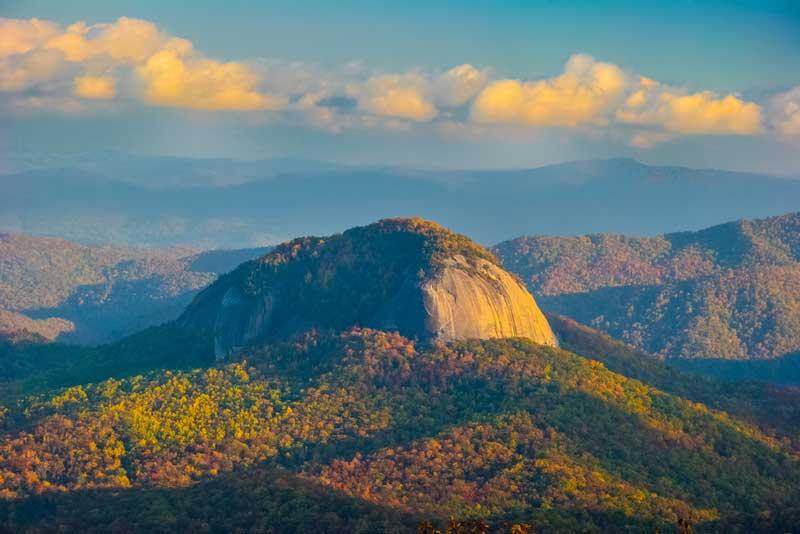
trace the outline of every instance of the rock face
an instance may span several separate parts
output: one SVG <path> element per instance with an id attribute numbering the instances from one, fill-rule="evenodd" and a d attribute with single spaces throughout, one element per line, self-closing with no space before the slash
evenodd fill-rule
<path id="1" fill-rule="evenodd" d="M 440 274 L 424 283 L 421 288 L 426 317 L 425 322 L 427 332 L 443 341 L 514 337 L 527 337 L 542 344 L 556 345 L 556 339 L 547 321 L 531 295 L 519 281 L 492 263 L 485 260 L 468 259 L 460 255 L 445 260 L 445 267 Z"/>
<path id="2" fill-rule="evenodd" d="M 287 336 L 313 328 L 344 329 L 357 326 L 396 331 L 408 337 L 446 341 L 510 337 L 526 337 L 543 344 L 555 346 L 557 341 L 546 319 L 523 284 L 500 267 L 495 257 L 467 239 L 429 222 L 416 219 L 389 219 L 327 238 L 302 238 L 282 245 L 262 258 L 244 264 L 219 280 L 200 294 L 179 320 L 179 324 L 204 330 L 212 336 L 216 358 L 221 359 L 258 340 Z"/>

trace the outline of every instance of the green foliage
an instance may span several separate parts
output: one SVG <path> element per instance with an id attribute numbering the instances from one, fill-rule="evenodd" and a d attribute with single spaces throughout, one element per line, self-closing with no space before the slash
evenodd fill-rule
<path id="1" fill-rule="evenodd" d="M 760 421 L 722 412 L 607 369 L 601 362 L 521 339 L 460 342 L 449 345 L 418 346 L 400 335 L 357 329 L 343 334 L 314 334 L 246 351 L 244 360 L 206 369 L 160 371 L 31 395 L 6 406 L 5 436 L 0 446 L 0 490 L 7 500 L 0 507 L 0 519 L 8 529 L 46 530 L 56 524 L 67 530 L 93 531 L 124 525 L 125 530 L 223 530 L 272 528 L 281 532 L 413 532 L 418 523 L 430 520 L 433 529 L 452 516 L 465 526 L 528 524 L 535 533 L 620 530 L 676 532 L 679 520 L 687 520 L 703 531 L 734 520 L 749 521 L 766 511 L 789 518 L 800 489 L 800 466 L 794 446 L 759 429 Z M 604 358 L 637 372 L 633 357 L 607 344 Z M 640 370 L 642 378 L 664 379 L 666 370 Z M 688 379 L 673 370 L 673 382 Z"/>
<path id="2" fill-rule="evenodd" d="M 243 261 L 264 253 L 267 249 L 197 252 L 191 249 L 179 248 L 150 249 L 125 247 L 82 245 L 59 239 L 13 234 L 0 234 L 0 332 L 26 330 L 50 340 L 57 339 L 81 343 L 107 342 L 177 317 L 197 291 L 215 280 L 218 273 L 230 270 Z M 37 318 L 46 317 L 63 318 L 33 322 L 27 315 Z M 9 312 L 19 312 L 21 316 L 12 316 Z"/>
<path id="3" fill-rule="evenodd" d="M 89 347 L 27 341 L 12 342 L 0 339 L 0 397 L 6 402 L 21 395 L 56 387 L 63 387 L 104 380 L 110 377 L 120 378 L 156 369 L 179 369 L 204 365 L 213 360 L 204 333 L 193 329 L 177 328 L 173 322 L 164 325 L 153 327 L 114 343 L 96 347 Z"/>
<path id="4" fill-rule="evenodd" d="M 699 231 L 645 238 L 605 235 L 573 237 L 525 237 L 499 244 L 494 249 L 509 270 L 521 276 L 544 310 L 569 316 L 600 329 L 645 351 L 665 357 L 696 358 L 772 358 L 800 349 L 800 213 L 766 219 L 731 223 Z"/>
<path id="5" fill-rule="evenodd" d="M 668 364 L 568 318 L 549 315 L 548 321 L 559 338 L 562 348 L 601 362 L 612 371 L 641 381 L 675 395 L 710 406 L 760 426 L 794 444 L 792 448 L 800 450 L 800 389 L 777 387 L 766 383 L 752 381 L 728 383 L 699 376 L 689 376 L 678 369 L 693 370 L 704 362 L 712 363 L 712 360 L 689 360 L 673 361 Z M 752 362 L 728 362 L 745 365 Z"/>
<path id="6" fill-rule="evenodd" d="M 731 381 L 757 380 L 780 385 L 800 386 L 800 351 L 770 360 L 756 360 L 740 361 L 725 359 L 686 359 L 676 360 L 671 363 L 684 371 L 713 376 Z M 790 388 L 785 391 L 794 391 Z"/>

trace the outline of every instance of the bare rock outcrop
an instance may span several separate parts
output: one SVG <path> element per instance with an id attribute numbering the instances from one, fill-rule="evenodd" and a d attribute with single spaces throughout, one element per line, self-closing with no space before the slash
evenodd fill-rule
<path id="1" fill-rule="evenodd" d="M 556 346 L 557 341 L 546 319 L 538 307 L 534 299 L 521 282 L 494 264 L 483 259 L 469 259 L 459 255 L 444 261 L 445 267 L 438 275 L 424 283 L 421 288 L 426 316 L 425 323 L 429 335 L 443 341 L 514 337 L 526 337 L 542 344 Z"/>

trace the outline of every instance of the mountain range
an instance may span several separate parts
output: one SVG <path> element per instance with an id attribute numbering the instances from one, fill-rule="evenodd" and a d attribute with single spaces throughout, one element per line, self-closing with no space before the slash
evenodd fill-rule
<path id="1" fill-rule="evenodd" d="M 756 359 L 774 358 L 800 350 L 800 214 L 794 213 L 760 220 L 742 220 L 715 226 L 696 232 L 681 232 L 646 238 L 612 235 L 593 235 L 574 237 L 537 236 L 520 238 L 498 244 L 493 249 L 509 270 L 521 276 L 545 310 L 569 316 L 583 323 L 600 329 L 647 352 L 667 358 L 701 358 Z"/>
<path id="2" fill-rule="evenodd" d="M 681 359 L 767 360 L 799 352 L 800 264 L 800 215 L 795 213 L 761 220 L 740 220 L 699 231 L 668 234 L 649 238 L 604 234 L 572 237 L 530 236 L 501 243 L 491 248 L 507 270 L 521 278 L 546 312 L 566 315 L 605 332 L 651 354 L 674 361 Z M 214 250 L 201 252 L 186 248 L 147 249 L 126 247 L 82 245 L 58 239 L 9 234 L 0 237 L 0 332 L 23 339 L 32 334 L 69 343 L 95 343 L 115 340 L 147 327 L 177 318 L 197 292 L 240 263 L 263 254 L 267 249 Z M 753 376 L 778 377 L 756 362 L 748 368 Z M 788 358 L 785 364 L 776 363 L 771 367 L 794 368 L 794 359 Z M 303 241 L 301 247 L 314 247 L 314 241 Z M 718 367 L 700 366 L 705 373 Z M 323 268 L 309 264 L 311 271 Z"/>
<path id="3" fill-rule="evenodd" d="M 3 435 L 0 444 L 0 526 L 11 531 L 115 531 L 434 532 L 450 523 L 453 532 L 792 532 L 800 517 L 799 390 L 756 383 L 725 383 L 689 375 L 575 321 L 554 315 L 537 317 L 535 330 L 522 330 L 534 299 L 488 250 L 431 222 L 394 218 L 325 238 L 299 238 L 236 268 L 196 296 L 180 319 L 98 348 L 19 342 L 3 354 L 0 390 Z M 432 328 L 455 307 L 430 307 L 437 299 L 458 307 L 465 330 Z M 479 303 L 501 303 L 497 314 L 487 314 Z M 230 342 L 222 354 L 215 350 L 219 339 Z"/>
<path id="4" fill-rule="evenodd" d="M 257 160 L 241 160 L 226 158 L 193 158 L 174 156 L 145 156 L 116 151 L 72 153 L 53 153 L 19 152 L 13 151 L 1 155 L 0 174 L 5 175 L 21 173 L 29 171 L 67 168 L 112 178 L 116 181 L 153 189 L 176 187 L 190 187 L 238 185 L 281 175 L 295 175 L 305 173 L 320 173 L 340 171 L 348 169 L 347 165 L 294 157 L 285 157 Z"/>
<path id="5" fill-rule="evenodd" d="M 219 274 L 230 270 L 241 262 L 264 253 L 269 249 L 217 250 L 203 252 L 185 248 L 148 249 L 107 245 L 98 246 L 84 245 L 55 238 L 34 237 L 21 234 L 0 234 L 0 335 L 18 333 L 23 330 L 50 340 L 89 344 L 105 342 L 118 339 L 147 327 L 174 319 L 192 299 L 196 292 L 215 280 Z"/>
<path id="6" fill-rule="evenodd" d="M 398 169 L 344 168 L 319 164 L 275 166 L 257 162 L 225 162 L 173 158 L 162 165 L 160 159 L 134 158 L 133 170 L 126 171 L 125 157 L 120 162 L 82 164 L 69 160 L 75 167 L 36 169 L 0 176 L 4 194 L 0 199 L 0 231 L 56 236 L 85 243 L 114 243 L 120 245 L 192 246 L 201 248 L 246 247 L 274 244 L 296 235 L 322 235 L 386 217 L 416 215 L 438 221 L 487 245 L 529 234 L 572 235 L 595 233 L 650 235 L 679 230 L 696 230 L 727 220 L 769 216 L 797 210 L 800 203 L 800 180 L 737 172 L 650 166 L 628 159 L 584 161 L 516 171 L 418 171 Z M 232 177 L 207 179 L 213 173 L 231 172 Z"/>

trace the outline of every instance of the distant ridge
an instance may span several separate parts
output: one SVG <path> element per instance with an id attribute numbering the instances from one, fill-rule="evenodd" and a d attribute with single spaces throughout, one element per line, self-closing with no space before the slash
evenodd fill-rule
<path id="1" fill-rule="evenodd" d="M 545 310 L 566 315 L 600 329 L 641 349 L 664 357 L 749 359 L 774 358 L 800 349 L 800 212 L 759 220 L 740 220 L 693 232 L 680 232 L 649 238 L 602 234 L 575 237 L 535 236 L 519 238 L 499 244 L 492 249 L 503 261 L 506 268 L 522 277 Z"/>
<path id="2" fill-rule="evenodd" d="M 234 250 L 216 250 L 204 252 L 185 248 L 167 248 L 149 249 L 106 245 L 88 246 L 56 238 L 15 234 L 0 234 L 0 332 L 15 339 L 24 338 L 23 332 L 39 335 L 43 340 L 90 344 L 115 340 L 147 327 L 176 318 L 198 290 L 209 284 L 221 273 L 229 271 L 242 262 L 265 253 L 269 248 Z"/>
<path id="3" fill-rule="evenodd" d="M 216 161 L 213 171 L 202 170 L 211 163 L 177 158 L 161 165 L 147 159 L 147 185 L 135 180 L 121 183 L 122 175 L 111 171 L 105 177 L 101 169 L 43 169 L 0 177 L 4 194 L 0 199 L 0 229 L 39 234 L 57 232 L 59 236 L 81 242 L 155 246 L 179 244 L 201 248 L 262 246 L 277 243 L 295 235 L 325 235 L 398 214 L 411 213 L 439 222 L 486 245 L 526 234 L 575 235 L 594 233 L 649 235 L 704 228 L 728 220 L 771 216 L 800 209 L 800 181 L 750 173 L 646 165 L 629 159 L 582 161 L 522 170 L 434 171 L 347 167 L 296 167 L 294 171 L 276 173 L 257 162 Z"/>

